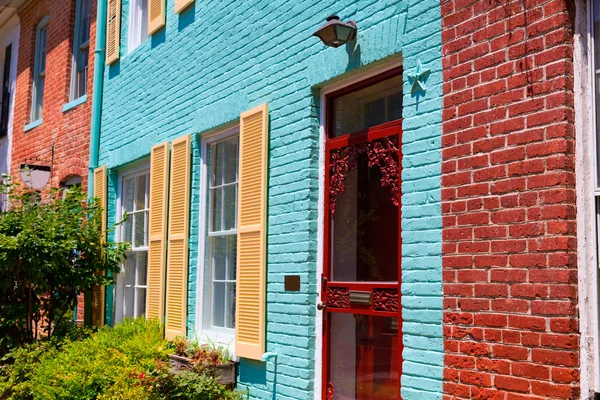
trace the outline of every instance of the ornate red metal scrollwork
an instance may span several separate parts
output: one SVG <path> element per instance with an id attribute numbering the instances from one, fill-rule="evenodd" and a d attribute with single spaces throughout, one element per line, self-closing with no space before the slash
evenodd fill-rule
<path id="1" fill-rule="evenodd" d="M 330 209 L 333 214 L 335 211 L 335 203 L 337 196 L 345 191 L 345 179 L 346 175 L 354 170 L 358 168 L 358 157 L 362 154 L 368 154 L 368 168 L 376 166 L 380 169 L 382 175 L 380 180 L 382 187 L 390 187 L 391 200 L 395 206 L 399 206 L 399 165 L 397 160 L 398 150 L 398 137 L 393 136 L 383 138 L 338 149 L 332 150 L 330 154 Z"/>
<path id="2" fill-rule="evenodd" d="M 327 300 L 326 300 L 328 308 L 348 308 L 350 304 L 350 294 L 348 288 L 338 287 L 328 287 L 327 290 Z"/>
<path id="3" fill-rule="evenodd" d="M 326 400 L 333 400 L 334 394 L 334 388 L 331 382 L 328 382 L 327 386 L 326 395 Z"/>
<path id="4" fill-rule="evenodd" d="M 398 289 L 373 289 L 373 309 L 377 311 L 382 311 L 393 312 L 398 311 Z"/>

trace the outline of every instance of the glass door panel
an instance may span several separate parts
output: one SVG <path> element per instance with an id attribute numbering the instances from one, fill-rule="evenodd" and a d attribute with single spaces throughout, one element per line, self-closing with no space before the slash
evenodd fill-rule
<path id="1" fill-rule="evenodd" d="M 345 191 L 337 196 L 335 211 L 332 216 L 332 280 L 352 282 L 398 282 L 398 208 L 390 199 L 390 190 L 381 184 L 382 174 L 379 168 L 369 168 L 369 156 L 365 153 L 358 156 L 357 167 L 345 176 Z"/>
<path id="2" fill-rule="evenodd" d="M 400 350 L 398 332 L 398 318 L 380 317 L 355 314 L 331 313 L 331 335 L 330 382 L 334 389 L 333 400 L 376 399 L 396 399 L 398 392 Z"/>

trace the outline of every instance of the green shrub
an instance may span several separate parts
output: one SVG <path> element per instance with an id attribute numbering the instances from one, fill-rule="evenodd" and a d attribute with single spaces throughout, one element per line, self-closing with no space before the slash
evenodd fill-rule
<path id="1" fill-rule="evenodd" d="M 0 367 L 0 399 L 15 400 L 45 400 L 124 399 L 155 400 L 178 399 L 228 400 L 241 399 L 240 395 L 222 386 L 208 373 L 199 374 L 190 372 L 175 374 L 171 372 L 166 354 L 173 351 L 162 337 L 162 327 L 157 320 L 126 319 L 113 328 L 105 327 L 90 335 L 89 330 L 70 332 L 62 340 L 56 339 L 48 340 L 24 347 L 14 351 L 4 358 L 4 367 Z"/>
<path id="2" fill-rule="evenodd" d="M 55 356 L 45 358 L 37 367 L 32 383 L 36 390 L 35 399 L 93 399 L 110 390 L 115 383 L 123 384 L 127 377 L 153 368 L 155 359 L 163 359 L 166 355 L 166 342 L 162 337 L 162 326 L 155 320 L 147 321 L 143 318 L 126 320 L 112 328 L 104 327 L 88 339 L 66 344 L 61 352 Z"/>

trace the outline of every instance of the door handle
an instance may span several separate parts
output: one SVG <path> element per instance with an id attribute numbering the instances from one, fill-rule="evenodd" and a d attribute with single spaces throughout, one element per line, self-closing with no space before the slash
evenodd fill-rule
<path id="1" fill-rule="evenodd" d="M 317 307 L 318 310 L 321 311 L 325 310 L 327 306 L 327 302 L 326 301 L 324 302 L 319 302 L 316 307 Z"/>

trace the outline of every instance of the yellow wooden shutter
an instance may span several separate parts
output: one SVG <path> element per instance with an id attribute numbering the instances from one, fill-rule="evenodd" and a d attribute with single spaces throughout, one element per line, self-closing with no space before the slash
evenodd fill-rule
<path id="1" fill-rule="evenodd" d="M 188 268 L 188 250 L 190 170 L 191 164 L 190 135 L 183 137 L 173 141 L 171 159 L 169 215 L 167 264 L 166 291 L 166 302 L 165 335 L 167 339 L 172 339 L 176 336 L 186 336 L 187 298 Z"/>
<path id="2" fill-rule="evenodd" d="M 194 2 L 194 0 L 175 0 L 175 13 L 178 13 L 182 11 Z"/>
<path id="3" fill-rule="evenodd" d="M 120 33 L 121 5 L 121 0 L 108 0 L 107 15 L 106 51 L 106 62 L 108 66 L 119 59 Z"/>
<path id="4" fill-rule="evenodd" d="M 235 350 L 237 356 L 259 360 L 265 350 L 265 287 L 266 265 L 266 213 L 268 138 L 268 106 L 264 104 L 241 114 L 238 214 L 237 277 L 236 318 L 236 337 Z"/>
<path id="5" fill-rule="evenodd" d="M 163 324 L 164 314 L 164 304 L 166 245 L 169 174 L 169 143 L 166 142 L 153 147 L 151 151 L 150 176 L 149 229 L 149 248 L 147 280 L 147 300 L 146 317 L 151 318 L 157 317 Z"/>
<path id="6" fill-rule="evenodd" d="M 94 191 L 95 197 L 99 200 L 99 204 L 103 211 L 102 212 L 101 222 L 102 234 L 101 240 L 104 241 L 106 239 L 107 219 L 107 171 L 106 166 L 103 166 L 94 170 Z M 92 324 L 95 326 L 100 326 L 104 324 L 105 316 L 105 285 L 95 286 L 92 289 Z M 104 273 L 100 271 L 99 273 Z"/>
<path id="7" fill-rule="evenodd" d="M 165 25 L 165 0 L 148 0 L 149 11 L 148 12 L 148 34 L 151 35 L 160 29 Z"/>

